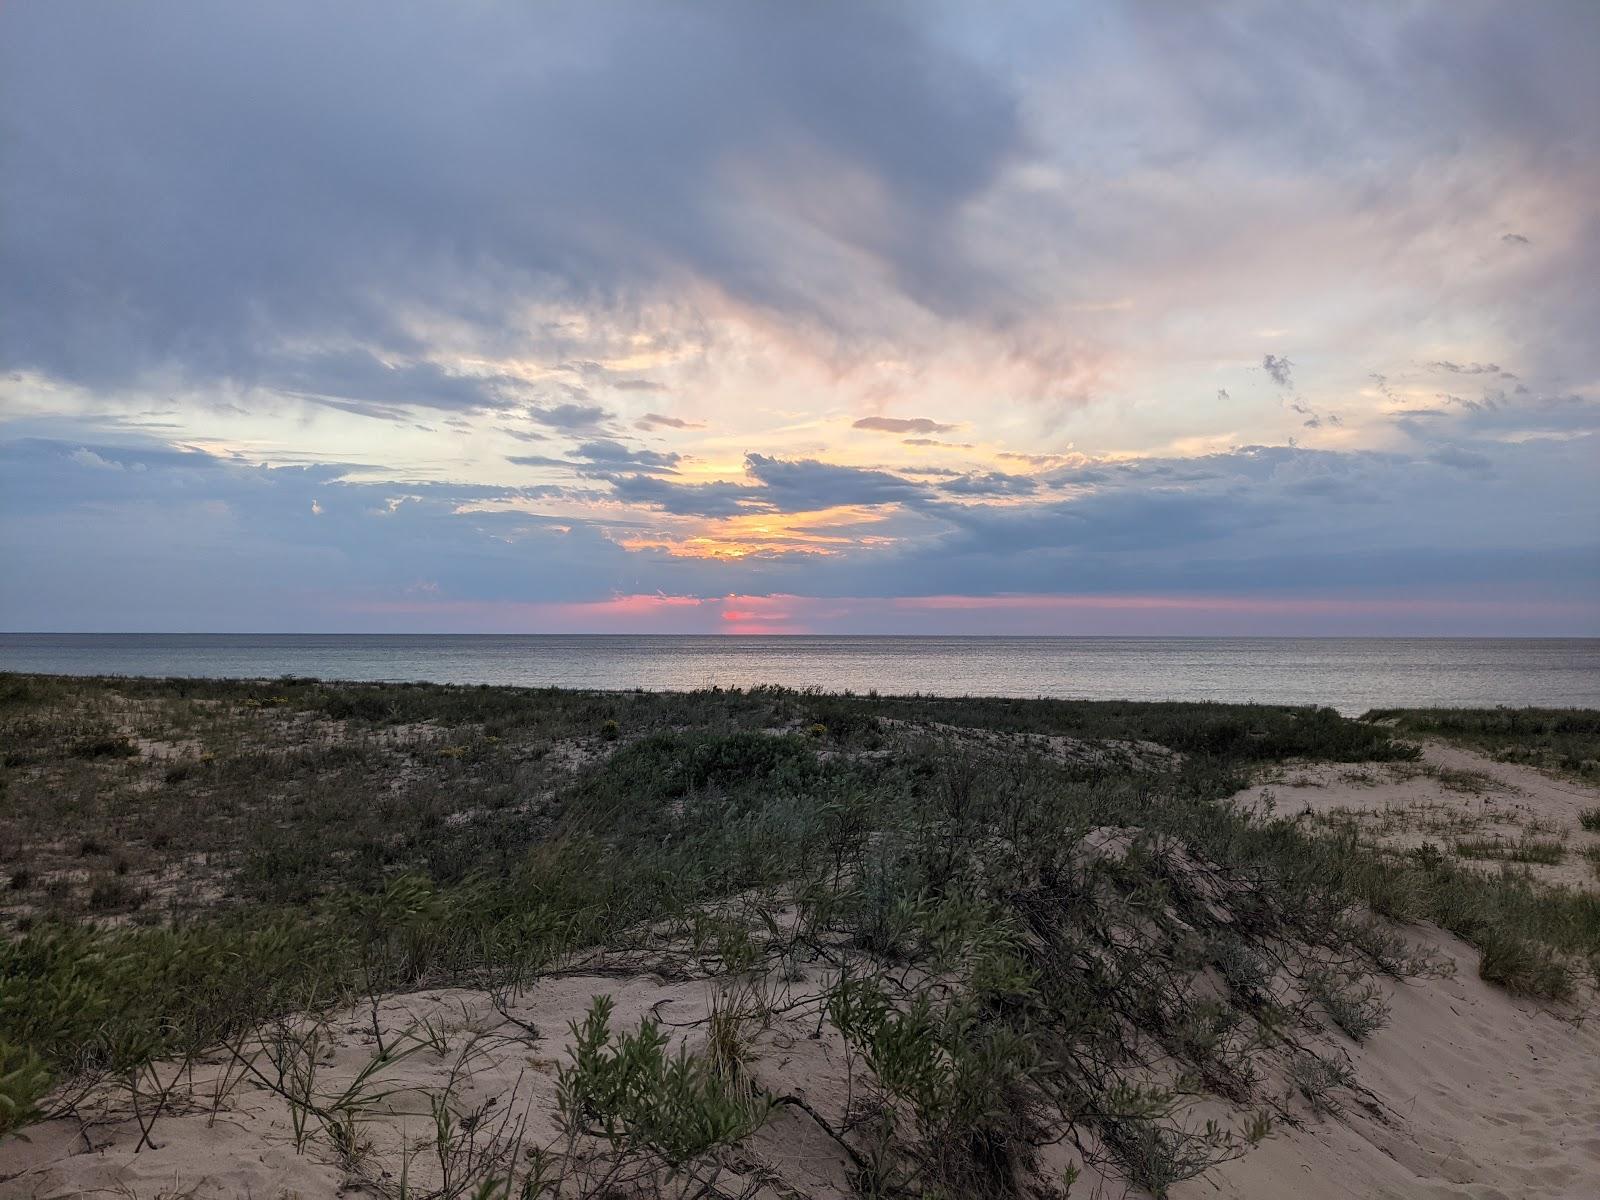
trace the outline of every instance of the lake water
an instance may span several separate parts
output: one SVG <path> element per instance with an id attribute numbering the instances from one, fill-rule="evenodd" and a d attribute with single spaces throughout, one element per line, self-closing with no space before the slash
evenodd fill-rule
<path id="1" fill-rule="evenodd" d="M 406 680 L 613 689 L 683 689 L 771 684 L 864 692 L 1124 699 L 1208 700 L 1330 705 L 1350 715 L 1378 706 L 1458 705 L 1536 705 L 1600 707 L 1600 639 L 1338 639 L 987 637 L 735 637 L 660 636 L 0 634 L 0 671 L 167 676 L 270 677 L 287 674 L 349 680 Z"/>

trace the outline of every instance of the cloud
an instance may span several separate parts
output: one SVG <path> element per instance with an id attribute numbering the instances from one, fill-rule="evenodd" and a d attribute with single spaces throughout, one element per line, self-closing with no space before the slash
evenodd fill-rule
<path id="1" fill-rule="evenodd" d="M 600 439 L 582 444 L 573 452 L 579 457 L 601 467 L 612 468 L 624 467 L 653 472 L 672 472 L 683 456 L 673 452 L 660 452 L 642 449 L 631 449 L 618 442 L 608 439 Z"/>
<path id="2" fill-rule="evenodd" d="M 527 408 L 523 415 L 539 424 L 568 431 L 577 431 L 593 428 L 612 416 L 607 410 L 599 406 L 565 403 L 546 408 Z"/>
<path id="3" fill-rule="evenodd" d="M 1490 471 L 1492 464 L 1487 455 L 1454 446 L 1446 446 L 1431 452 L 1427 457 L 1430 461 L 1474 474 L 1484 474 Z"/>
<path id="4" fill-rule="evenodd" d="M 949 432 L 959 426 L 936 422 L 928 418 L 905 418 L 867 417 L 853 421 L 852 428 L 882 432 L 926 434 Z"/>
<path id="5" fill-rule="evenodd" d="M 927 499 L 932 495 L 925 486 L 887 472 L 832 464 L 813 460 L 786 460 L 750 452 L 745 459 L 747 472 L 764 486 L 763 496 L 784 512 L 810 511 L 837 506 L 858 505 L 869 506 L 918 502 Z"/>
<path id="6" fill-rule="evenodd" d="M 434 628 L 509 604 L 597 603 L 616 591 L 714 597 L 728 592 L 730 563 L 651 550 L 653 520 L 712 522 L 758 514 L 860 506 L 885 515 L 869 528 L 895 542 L 886 548 L 845 540 L 830 557 L 761 553 L 739 561 L 737 578 L 747 590 L 847 597 L 1050 593 L 1320 596 L 1434 588 L 1486 596 L 1514 581 L 1526 599 L 1580 610 L 1600 582 L 1600 490 L 1582 474 L 1600 439 L 1592 435 L 1513 443 L 1451 442 L 1413 454 L 1248 447 L 1191 460 L 1158 458 L 1087 463 L 1053 472 L 1074 494 L 1007 494 L 1015 483 L 977 477 L 994 495 L 950 493 L 879 471 L 751 454 L 749 482 L 688 483 L 637 472 L 612 472 L 601 491 L 411 480 L 363 483 L 342 463 L 270 468 L 145 440 L 114 444 L 32 438 L 0 442 L 0 552 L 13 569 L 0 576 L 0 616 L 10 628 L 105 628 L 111 595 L 120 620 L 145 628 L 343 628 L 376 612 L 377 627 Z M 434 608 L 404 608 L 419 577 L 438 586 Z M 534 501 L 566 506 L 559 516 L 526 511 Z M 624 550 L 614 532 L 625 529 L 647 548 Z"/>
<path id="7" fill-rule="evenodd" d="M 522 466 L 567 468 L 590 478 L 608 479 L 616 471 L 630 471 L 651 474 L 674 474 L 683 456 L 674 452 L 661 452 L 644 449 L 634 449 L 612 439 L 596 439 L 576 446 L 568 459 L 542 455 L 524 455 L 508 456 L 506 461 Z"/>
<path id="8" fill-rule="evenodd" d="M 729 482 L 714 482 L 699 484 L 684 484 L 644 475 L 618 475 L 610 479 L 613 496 L 622 503 L 640 505 L 654 510 L 680 516 L 720 518 L 771 510 L 762 489 Z"/>
<path id="9" fill-rule="evenodd" d="M 515 465 L 534 467 L 550 467 L 573 468 L 581 465 L 568 460 L 550 456 L 534 455 L 507 456 L 507 461 Z"/>
<path id="10" fill-rule="evenodd" d="M 1025 463 L 1036 468 L 1049 468 L 1062 466 L 1082 458 L 1080 455 L 1053 453 L 1034 454 L 1010 451 L 1002 451 L 996 456 L 1003 459 Z"/>
<path id="11" fill-rule="evenodd" d="M 500 432 L 516 440 L 527 442 L 548 441 L 551 436 L 540 432 L 528 430 L 519 430 L 508 427 L 502 426 L 498 428 Z"/>
<path id="12" fill-rule="evenodd" d="M 1600 237 L 1591 202 L 1600 180 L 1600 77 L 1590 68 L 1600 9 L 1588 0 L 1549 0 L 1535 22 L 1512 6 L 1440 2 L 1261 10 L 1234 21 L 1205 6 L 1120 6 L 1106 14 L 1028 1 L 980 19 L 958 6 L 693 4 L 624 14 L 606 6 L 482 3 L 456 8 L 288 0 L 276 5 L 8 6 L 0 78 L 30 116 L 7 133 L 0 192 L 1 411 L 0 625 L 63 619 L 98 625 L 232 620 L 352 629 L 422 578 L 439 585 L 434 618 L 641 596 L 772 594 L 870 598 L 962 594 L 1524 587 L 1542 599 L 1594 592 Z M 761 517 L 821 511 L 804 532 L 828 553 L 695 561 L 684 545 L 732 543 Z M 934 469 L 843 466 L 839 412 L 940 412 L 859 423 L 942 460 Z M 560 482 L 517 487 L 505 450 Z M 1319 427 L 1319 452 L 1278 443 Z"/>
<path id="13" fill-rule="evenodd" d="M 830 327 L 840 254 L 870 264 L 884 291 L 952 312 L 973 310 L 992 283 L 949 228 L 968 202 L 992 184 L 1024 144 L 1017 102 L 1003 78 L 948 47 L 919 15 L 863 6 L 761 13 L 736 4 L 638 14 L 491 3 L 448 12 L 362 0 L 336 6 L 289 0 L 273 5 L 154 6 L 142 12 L 9 11 L 0 70 L 13 94 L 32 97 L 37 117 L 8 146 L 0 197 L 8 222 L 0 253 L 0 304 L 10 313 L 0 350 L 6 362 L 86 384 L 115 385 L 172 373 L 200 382 L 294 373 L 306 344 L 356 343 L 382 361 L 417 361 L 430 326 L 481 354 L 537 347 L 554 359 L 599 359 L 607 322 L 538 316 L 542 305 L 632 324 L 640 306 L 705 283 L 739 306 Z M 894 219 L 868 213 L 853 191 L 870 187 Z M 453 390 L 437 379 L 448 407 L 487 402 Z M 308 377 L 306 393 L 351 398 Z"/>
<path id="14" fill-rule="evenodd" d="M 1446 360 L 1424 363 L 1427 368 L 1459 375 L 1502 374 L 1501 366 L 1493 363 L 1485 364 L 1476 363 L 1462 364 Z"/>
<path id="15" fill-rule="evenodd" d="M 695 422 L 680 418 L 654 413 L 647 413 L 644 417 L 635 422 L 635 427 L 647 431 L 662 428 L 669 428 L 683 430 L 706 428 L 705 422 Z"/>
<path id="16" fill-rule="evenodd" d="M 367 349 L 350 349 L 306 355 L 283 353 L 235 378 L 234 383 L 295 395 L 345 411 L 386 420 L 400 419 L 406 407 L 465 412 L 511 408 L 525 399 L 526 385 L 505 374 L 473 375 L 454 372 L 426 360 L 388 360 Z"/>
<path id="17" fill-rule="evenodd" d="M 981 474 L 969 474 L 938 484 L 941 491 L 960 496 L 1009 496 L 1030 495 L 1038 490 L 1038 483 L 1033 477 L 1013 475 L 1000 472 L 990 472 Z"/>

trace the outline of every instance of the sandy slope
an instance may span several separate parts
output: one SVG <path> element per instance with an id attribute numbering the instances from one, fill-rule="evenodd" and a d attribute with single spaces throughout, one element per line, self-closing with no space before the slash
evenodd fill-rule
<path id="1" fill-rule="evenodd" d="M 463 1156 L 495 1147 L 562 1146 L 554 1118 L 557 1066 L 566 1061 L 569 1022 L 580 1019 L 596 992 L 614 996 L 618 1029 L 652 1014 L 694 1042 L 715 995 L 711 980 L 685 977 L 685 962 L 609 962 L 600 970 L 545 978 L 502 1010 L 483 992 L 456 989 L 385 998 L 377 1012 L 356 1008 L 330 1021 L 316 1087 L 326 1097 L 347 1087 L 383 1041 L 426 1035 L 432 1043 L 380 1072 L 356 1132 L 357 1153 L 341 1160 L 324 1137 L 314 1136 L 297 1152 L 286 1103 L 249 1077 L 214 1102 L 217 1080 L 238 1069 L 224 1053 L 195 1066 L 174 1114 L 162 1117 L 143 1151 L 125 1097 L 101 1094 L 82 1107 L 88 1121 L 54 1121 L 0 1145 L 0 1196 L 319 1197 L 393 1189 L 404 1169 L 414 1193 L 431 1190 L 466 1168 Z M 1421 927 L 1412 936 L 1457 966 L 1454 976 L 1385 984 L 1393 1019 L 1361 1047 L 1334 1034 L 1336 1049 L 1349 1055 L 1369 1104 L 1348 1096 L 1339 1113 L 1312 1113 L 1301 1100 L 1288 1104 L 1297 1119 L 1244 1159 L 1175 1189 L 1175 1197 L 1250 1200 L 1361 1198 L 1508 1200 L 1600 1197 L 1600 1021 L 1514 999 L 1476 977 L 1476 951 L 1447 934 Z M 1310 767 L 1272 784 L 1282 811 L 1450 809 L 1512 829 L 1533 819 L 1563 828 L 1574 846 L 1593 836 L 1576 829 L 1577 810 L 1600 799 L 1585 789 L 1436 745 L 1427 762 L 1484 775 L 1488 784 L 1388 770 Z M 777 1198 L 848 1195 L 849 1164 L 839 1146 L 796 1105 L 781 1108 L 721 1177 L 727 1190 Z M 803 1002 L 785 1012 L 754 1038 L 748 1066 L 759 1087 L 801 1099 L 838 1128 L 852 1099 L 844 1045 Z M 473 1126 L 443 1161 L 437 1154 L 431 1100 L 449 1087 L 456 1122 Z M 803 975 L 781 981 L 785 1001 L 816 993 L 824 980 Z M 1124 1195 L 1123 1188 L 1085 1177 L 1071 1196 Z M 1405 821 L 1394 821 L 1389 835 L 1411 838 Z"/>
<path id="2" fill-rule="evenodd" d="M 1455 976 L 1390 986 L 1392 1020 L 1363 1046 L 1345 1043 L 1361 1082 L 1382 1102 L 1382 1121 L 1355 1105 L 1303 1129 L 1282 1131 L 1247 1158 L 1223 1167 L 1212 1180 L 1191 1182 L 1174 1192 L 1187 1198 L 1214 1195 L 1250 1200 L 1295 1196 L 1301 1200 L 1463 1198 L 1474 1200 L 1580 1200 L 1600 1195 L 1600 1019 L 1581 1023 L 1512 997 L 1476 977 L 1476 952 L 1453 937 L 1437 933 L 1425 940 L 1458 965 Z"/>

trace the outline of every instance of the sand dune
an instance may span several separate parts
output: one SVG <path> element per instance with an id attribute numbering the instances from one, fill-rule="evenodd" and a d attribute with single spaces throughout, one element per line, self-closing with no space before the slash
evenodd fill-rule
<path id="1" fill-rule="evenodd" d="M 615 998 L 617 1028 L 651 1015 L 695 1048 L 720 985 L 694 972 L 692 960 L 610 958 L 541 981 L 500 1005 L 486 992 L 456 988 L 393 996 L 336 1014 L 321 1027 L 315 1091 L 330 1098 L 353 1086 L 383 1044 L 407 1052 L 370 1078 L 344 1153 L 314 1121 L 298 1146 L 291 1106 L 259 1075 L 240 1070 L 241 1057 L 221 1050 L 192 1067 L 145 1147 L 125 1093 L 103 1089 L 80 1106 L 83 1120 L 45 1122 L 0 1146 L 0 1195 L 39 1199 L 86 1195 L 146 1197 L 309 1197 L 397 1193 L 402 1179 L 414 1196 L 444 1188 L 469 1157 L 547 1148 L 583 1175 L 585 1146 L 565 1140 L 555 1115 L 558 1071 L 572 1048 L 569 1027 L 601 992 Z M 1383 982 L 1391 1020 L 1361 1045 L 1330 1030 L 1328 1051 L 1348 1057 L 1357 1084 L 1319 1112 L 1292 1098 L 1274 1135 L 1246 1156 L 1173 1190 L 1176 1197 L 1361 1199 L 1576 1200 L 1600 1195 L 1600 1026 L 1586 1011 L 1519 1000 L 1477 978 L 1475 949 L 1436 928 L 1412 927 L 1406 934 L 1454 971 L 1406 982 Z M 848 1196 L 851 1162 L 817 1117 L 841 1129 L 850 1103 L 845 1044 L 806 1002 L 826 977 L 791 973 L 778 982 L 786 1007 L 752 1038 L 747 1065 L 755 1087 L 790 1099 L 722 1170 L 717 1183 L 727 1194 L 777 1197 Z M 1283 811 L 1423 814 L 1512 833 L 1530 821 L 1576 844 L 1598 839 L 1577 828 L 1577 811 L 1597 798 L 1591 791 L 1449 747 L 1429 746 L 1422 771 L 1408 764 L 1293 768 L 1267 784 Z M 1089 1172 L 1072 1187 L 1071 1197 L 1138 1195 Z M 435 1100 L 445 1095 L 455 1138 L 441 1154 Z M 1419 836 L 1411 823 L 1393 818 L 1379 831 L 1400 841 Z M 1044 1166 L 1057 1171 L 1073 1159 L 1070 1147 L 1047 1152 Z M 247 1059 L 263 1045 L 241 1045 Z"/>

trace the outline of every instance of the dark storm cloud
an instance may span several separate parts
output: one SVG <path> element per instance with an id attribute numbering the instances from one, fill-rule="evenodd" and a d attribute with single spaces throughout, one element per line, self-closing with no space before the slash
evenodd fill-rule
<path id="1" fill-rule="evenodd" d="M 530 328 L 512 315 L 529 298 L 625 305 L 642 292 L 685 278 L 705 278 L 736 299 L 806 320 L 828 321 L 819 281 L 774 241 L 728 189 L 729 170 L 780 195 L 792 174 L 836 170 L 873 179 L 896 219 L 870 222 L 845 204 L 805 215 L 935 308 L 960 309 L 991 285 L 944 232 L 961 204 L 987 186 L 1021 142 L 1015 101 L 1003 87 L 931 41 L 920 15 L 880 6 L 757 7 L 728 2 L 623 10 L 581 5 L 396 6 L 376 1 L 184 4 L 168 1 L 135 6 L 7 5 L 0 77 L 9 114 L 1 187 L 0 293 L 7 364 L 97 385 L 121 385 L 154 368 L 252 384 L 294 374 L 304 392 L 358 402 L 473 407 L 497 402 L 495 390 L 448 378 L 396 376 L 361 360 L 327 362 L 298 348 L 307 342 L 352 341 L 389 360 L 415 360 L 426 348 L 418 331 L 435 315 L 471 328 L 482 342 L 526 345 Z M 532 333 L 552 350 L 586 341 L 559 321 Z M 352 371 L 383 394 L 352 394 Z M 316 380 L 319 365 L 348 382 L 332 388 Z"/>

